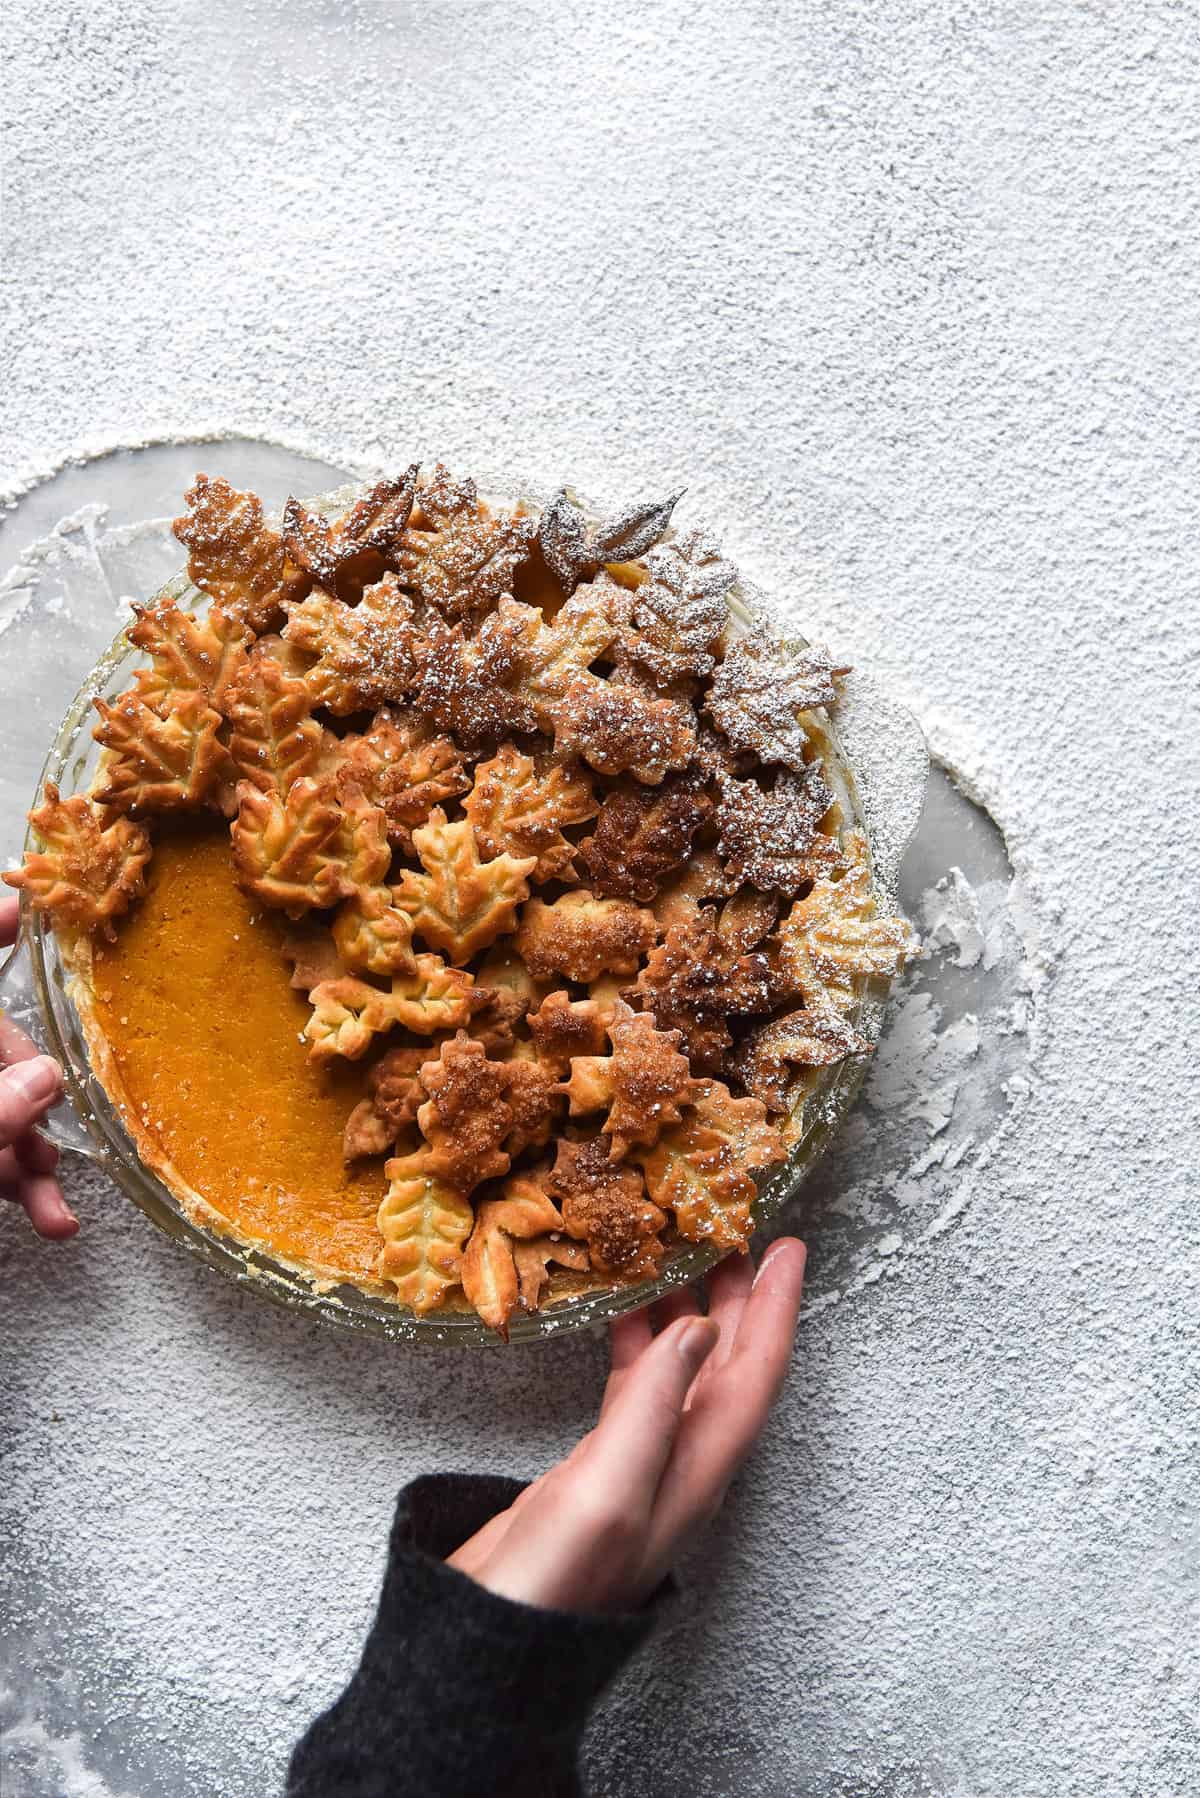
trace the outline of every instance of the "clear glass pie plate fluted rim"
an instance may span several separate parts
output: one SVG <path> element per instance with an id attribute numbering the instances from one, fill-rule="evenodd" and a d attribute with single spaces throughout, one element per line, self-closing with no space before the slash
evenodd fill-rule
<path id="1" fill-rule="evenodd" d="M 300 1268 L 194 1219 L 165 1183 L 145 1165 L 93 1067 L 70 989 L 73 976 L 55 931 L 22 895 L 22 948 L 28 956 L 33 998 L 47 1049 L 63 1063 L 70 1106 L 81 1129 L 58 1139 L 96 1162 L 155 1226 L 204 1264 L 264 1299 L 338 1327 L 402 1342 L 473 1347 L 502 1347 L 501 1339 L 471 1311 L 444 1311 L 415 1315 L 393 1301 L 348 1284 L 321 1291 Z M 702 1276 L 722 1255 L 712 1244 L 672 1244 L 655 1279 L 567 1295 L 535 1313 L 514 1312 L 509 1329 L 510 1343 L 530 1342 L 608 1322 Z M 822 1070 L 805 1100 L 802 1130 L 787 1159 L 760 1181 L 754 1216 L 756 1228 L 769 1224 L 793 1198 L 852 1106 L 866 1069 L 859 1057 Z M 35 804 L 46 781 L 55 781 L 65 796 L 88 789 L 98 752 L 90 734 L 94 696 L 111 698 L 128 685 L 130 670 L 144 659 L 121 632 L 87 674 L 55 735 L 30 804 Z M 850 826 L 869 832 L 853 771 L 841 749 L 836 723 L 827 727 L 826 761 L 829 779 Z M 766 610 L 754 585 L 741 578 L 732 598 L 736 630 L 744 635 L 763 625 Z M 867 991 L 861 999 L 854 1026 L 872 1043 L 879 1039 L 886 1003 L 886 991 Z M 188 609 L 203 609 L 209 600 L 181 573 L 156 593 Z M 363 489 L 355 483 L 305 503 L 328 514 L 340 511 Z M 487 496 L 510 505 L 516 498 L 539 505 L 547 498 L 524 488 L 501 493 L 493 485 Z M 891 903 L 891 895 L 880 891 L 880 904 Z"/>

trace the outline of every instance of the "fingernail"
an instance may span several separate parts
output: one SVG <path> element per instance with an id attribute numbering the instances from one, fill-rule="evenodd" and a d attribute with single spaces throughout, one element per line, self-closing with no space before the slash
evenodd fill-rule
<path id="1" fill-rule="evenodd" d="M 710 1319 L 696 1319 L 679 1335 L 678 1352 L 686 1364 L 698 1368 L 716 1343 L 720 1328 Z"/>
<path id="2" fill-rule="evenodd" d="M 31 1103 L 42 1103 L 58 1094 L 62 1083 L 60 1070 L 57 1063 L 49 1056 L 40 1056 L 17 1063 L 8 1070 L 5 1077 L 9 1083 Z"/>

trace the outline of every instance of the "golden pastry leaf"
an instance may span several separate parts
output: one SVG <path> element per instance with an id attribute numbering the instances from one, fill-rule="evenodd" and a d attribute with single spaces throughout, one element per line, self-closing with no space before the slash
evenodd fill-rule
<path id="1" fill-rule="evenodd" d="M 464 1246 L 474 1224 L 474 1215 L 468 1199 L 436 1174 L 427 1149 L 388 1161 L 386 1171 L 390 1186 L 376 1216 L 383 1243 L 376 1270 L 380 1279 L 394 1283 L 399 1300 L 419 1315 L 442 1305 L 448 1291 L 459 1282 Z"/>
<path id="2" fill-rule="evenodd" d="M 294 965 L 289 985 L 307 995 L 315 986 L 343 977 L 348 971 L 324 922 L 308 918 L 288 924 L 281 934 L 280 946 L 283 957 Z"/>
<path id="3" fill-rule="evenodd" d="M 564 591 L 570 592 L 585 574 L 591 575 L 604 564 L 630 562 L 657 543 L 669 527 L 672 512 L 683 491 L 664 500 L 633 504 L 599 522 L 591 523 L 565 487 L 556 493 L 540 515 L 537 537 L 546 563 Z"/>
<path id="4" fill-rule="evenodd" d="M 561 1098 L 556 1072 L 535 1057 L 528 1044 L 522 1042 L 516 1054 L 503 1062 L 505 1095 L 512 1111 L 512 1124 L 504 1145 L 514 1159 L 530 1148 L 544 1145 L 550 1138 L 553 1119 L 560 1108 Z"/>
<path id="5" fill-rule="evenodd" d="M 404 1128 L 416 1121 L 417 1111 L 426 1098 L 419 1077 L 420 1068 L 429 1057 L 428 1047 L 398 1047 L 385 1052 L 368 1072 L 368 1095 L 352 1111 L 346 1123 L 343 1140 L 343 1157 L 348 1162 L 360 1157 L 383 1154 L 394 1144 Z"/>
<path id="6" fill-rule="evenodd" d="M 257 633 L 268 628 L 286 601 L 299 598 L 311 583 L 306 572 L 289 564 L 280 535 L 265 523 L 262 501 L 252 493 L 235 490 L 226 479 L 199 474 L 184 499 L 190 511 L 173 521 L 174 536 L 189 550 L 188 575 L 195 585 L 210 594 L 222 611 Z"/>
<path id="7" fill-rule="evenodd" d="M 566 1075 L 573 1057 L 602 1055 L 607 1042 L 607 1025 L 612 1015 L 612 1007 L 603 1005 L 593 999 L 573 1000 L 566 989 L 548 994 L 538 1009 L 529 1014 L 528 1021 L 532 1043 L 539 1058 L 553 1071 Z"/>
<path id="8" fill-rule="evenodd" d="M 611 1055 L 573 1057 L 569 1076 L 562 1089 L 568 1097 L 572 1116 L 608 1107 L 603 1132 L 610 1138 L 612 1158 L 622 1160 L 634 1145 L 653 1145 L 664 1127 L 679 1121 L 683 1107 L 691 1103 L 696 1088 L 687 1057 L 679 1052 L 680 1031 L 658 1031 L 653 1015 L 635 1014 L 628 1005 L 618 1000 L 606 1028 L 612 1051 Z"/>
<path id="9" fill-rule="evenodd" d="M 744 888 L 735 894 L 721 907 L 717 924 L 718 935 L 739 954 L 747 953 L 757 948 L 773 929 L 778 915 L 778 897 L 773 894 L 759 892 L 751 888 Z"/>
<path id="10" fill-rule="evenodd" d="M 436 807 L 426 824 L 413 831 L 413 841 L 425 872 L 402 871 L 394 890 L 396 905 L 411 917 L 414 932 L 432 946 L 445 951 L 455 964 L 462 964 L 483 947 L 512 928 L 518 907 L 528 894 L 528 877 L 536 864 L 534 857 L 516 858 L 506 853 L 481 861 L 473 826 L 468 818 L 448 824 L 445 813 Z"/>
<path id="11" fill-rule="evenodd" d="M 314 704 L 324 706 L 338 716 L 401 700 L 418 685 L 424 649 L 424 634 L 414 621 L 413 602 L 392 573 L 365 589 L 358 605 L 347 605 L 320 588 L 290 606 L 282 638 L 291 648 L 316 658 L 302 675 Z"/>
<path id="12" fill-rule="evenodd" d="M 309 996 L 314 1011 L 303 1032 L 310 1043 L 309 1058 L 317 1063 L 339 1056 L 353 1060 L 364 1054 L 373 1037 L 399 1025 L 418 1035 L 431 1035 L 465 1025 L 471 1012 L 472 975 L 449 967 L 437 955 L 417 954 L 413 970 L 393 976 L 389 988 L 382 988 L 350 974 L 314 987 Z"/>
<path id="13" fill-rule="evenodd" d="M 220 710 L 228 684 L 244 663 L 250 633 L 240 619 L 212 606 L 203 618 L 181 610 L 170 599 L 159 599 L 148 607 L 133 607 L 135 618 L 126 633 L 128 640 L 151 657 L 151 667 L 135 671 L 134 679 L 140 698 L 154 708 L 175 694 L 197 691 Z"/>
<path id="14" fill-rule="evenodd" d="M 522 626 L 520 691 L 532 707 L 537 726 L 548 735 L 554 732 L 559 707 L 572 682 L 598 659 L 628 630 L 632 601 L 627 590 L 606 576 L 577 590 L 547 623 L 535 609 L 510 607 L 510 617 Z"/>
<path id="15" fill-rule="evenodd" d="M 691 855 L 687 864 L 654 901 L 652 909 L 660 929 L 664 934 L 672 925 L 690 921 L 699 913 L 703 901 L 730 895 L 736 889 L 725 873 L 718 856 L 712 850 L 704 849 Z"/>
<path id="16" fill-rule="evenodd" d="M 28 815 L 42 848 L 26 852 L 22 868 L 5 872 L 2 877 L 11 886 L 24 891 L 35 908 L 48 913 L 67 926 L 85 931 L 103 930 L 110 938 L 116 935 L 111 923 L 143 892 L 145 867 L 151 856 L 151 842 L 144 828 L 122 817 L 107 825 L 104 812 L 83 794 L 63 800 L 55 783 L 46 783 L 43 802 Z"/>
<path id="17" fill-rule="evenodd" d="M 366 886 L 345 901 L 333 921 L 332 936 L 342 961 L 348 969 L 384 976 L 411 970 L 415 964 L 411 946 L 412 924 L 408 915 L 393 904 L 391 891 L 385 886 Z"/>
<path id="18" fill-rule="evenodd" d="M 761 952 L 740 954 L 731 939 L 721 936 L 715 915 L 707 909 L 669 929 L 662 944 L 652 951 L 636 982 L 636 995 L 663 1028 L 681 1031 L 685 1048 L 695 1067 L 719 1071 L 731 1042 L 726 1020 L 731 1016 L 770 1012 L 778 997 L 769 958 Z"/>
<path id="19" fill-rule="evenodd" d="M 665 1250 L 659 1234 L 666 1222 L 666 1214 L 648 1198 L 642 1172 L 631 1164 L 612 1161 L 606 1137 L 599 1136 L 580 1142 L 559 1139 L 554 1167 L 547 1179 L 548 1192 L 560 1202 L 565 1227 L 571 1236 L 587 1243 L 593 1269 L 621 1282 L 632 1282 L 655 1276 Z"/>
<path id="20" fill-rule="evenodd" d="M 518 689 L 530 610 L 505 599 L 474 635 L 466 635 L 461 625 L 448 626 L 436 614 L 426 620 L 420 683 L 412 702 L 417 714 L 477 754 L 502 739 L 534 731 L 537 721 L 533 706 Z"/>
<path id="21" fill-rule="evenodd" d="M 832 1010 L 798 1009 L 759 1028 L 741 1045 L 731 1064 L 747 1089 L 773 1111 L 787 1110 L 793 1085 L 792 1066 L 804 1068 L 833 1065 L 851 1055 L 870 1054 L 871 1046 L 840 1013 Z"/>
<path id="22" fill-rule="evenodd" d="M 507 853 L 515 857 L 536 859 L 528 878 L 535 882 L 574 877 L 574 845 L 563 836 L 563 829 L 594 816 L 599 808 L 588 777 L 578 765 L 538 762 L 506 743 L 493 758 L 476 766 L 472 791 L 464 801 L 464 810 L 473 825 L 478 848 L 485 857 Z"/>
<path id="23" fill-rule="evenodd" d="M 315 775 L 334 740 L 312 716 L 312 700 L 305 681 L 291 677 L 272 656 L 262 653 L 261 646 L 246 661 L 227 689 L 222 707 L 229 724 L 229 750 L 239 776 L 265 792 L 285 793 L 298 778 Z"/>
<path id="24" fill-rule="evenodd" d="M 721 557 L 718 546 L 700 529 L 696 529 L 651 551 L 647 559 L 651 579 L 637 590 L 633 614 L 637 635 L 630 648 L 631 657 L 662 687 L 683 678 L 707 676 L 713 668 L 712 650 L 729 621 L 728 593 L 738 579 L 735 567 Z"/>
<path id="25" fill-rule="evenodd" d="M 716 821 L 720 832 L 718 847 L 727 875 L 738 884 L 745 882 L 763 890 L 795 894 L 799 887 L 836 863 L 839 853 L 836 838 L 822 834 L 818 827 L 835 802 L 816 762 L 799 775 L 789 771 L 780 774 L 770 792 L 751 781 L 740 781 L 727 777 L 720 780 Z"/>
<path id="26" fill-rule="evenodd" d="M 695 771 L 666 779 L 658 788 L 633 787 L 611 791 L 600 809 L 594 833 L 581 843 L 579 851 L 590 871 L 594 888 L 602 893 L 647 903 L 653 900 L 662 882 L 686 864 L 695 834 L 713 811 L 713 803 L 705 790 L 705 776 Z"/>
<path id="27" fill-rule="evenodd" d="M 417 1122 L 429 1146 L 429 1167 L 465 1193 L 484 1181 L 507 1173 L 511 1156 L 501 1147 L 513 1126 L 513 1110 L 508 1101 L 505 1064 L 489 1060 L 483 1045 L 460 1030 L 452 1040 L 442 1043 L 438 1057 L 423 1064 L 419 1075 L 426 1099 L 417 1112 Z"/>
<path id="28" fill-rule="evenodd" d="M 550 1277 L 548 1265 L 553 1264 L 562 1269 L 582 1273 L 590 1271 L 591 1259 L 586 1245 L 556 1233 L 549 1233 L 527 1240 L 514 1240 L 512 1247 L 518 1283 L 520 1305 L 527 1311 L 534 1312 L 540 1309 L 543 1294 Z"/>
<path id="29" fill-rule="evenodd" d="M 781 763 L 803 775 L 811 743 L 800 714 L 833 703 L 838 696 L 833 680 L 849 672 L 849 666 L 835 664 L 828 652 L 818 647 L 790 648 L 779 640 L 766 637 L 740 640 L 732 644 L 714 675 L 705 710 L 736 752 L 752 755 L 761 763 Z"/>
<path id="30" fill-rule="evenodd" d="M 915 938 L 906 921 L 897 916 L 879 916 L 870 870 L 866 837 L 855 830 L 843 836 L 841 865 L 831 873 L 816 880 L 809 894 L 795 903 L 778 933 L 780 972 L 807 1006 L 847 1011 L 853 1004 L 863 981 L 870 978 L 894 978 L 915 948 Z"/>
<path id="31" fill-rule="evenodd" d="M 606 972 L 634 974 L 640 961 L 656 940 L 657 930 L 653 914 L 625 900 L 599 898 L 587 889 L 576 889 L 549 904 L 536 898 L 525 906 L 513 944 L 536 979 L 561 975 L 584 984 Z"/>
<path id="32" fill-rule="evenodd" d="M 588 673 L 573 678 L 555 712 L 555 749 L 561 755 L 577 755 L 600 773 L 612 776 L 629 773 L 645 784 L 658 785 L 668 772 L 686 767 L 697 743 L 694 720 L 689 706 L 674 698 L 658 698 L 636 686 L 624 685 Z"/>
<path id="33" fill-rule="evenodd" d="M 386 562 L 395 557 L 410 517 L 419 467 L 414 464 L 402 476 L 385 478 L 370 489 L 339 519 L 330 521 L 304 507 L 295 498 L 288 498 L 283 515 L 283 539 L 288 558 L 321 586 L 345 598 L 355 597 L 363 575 L 379 571 L 379 558 Z"/>
<path id="34" fill-rule="evenodd" d="M 105 747 L 94 786 L 95 798 L 117 810 L 142 813 L 196 809 L 216 798 L 219 790 L 233 775 L 232 763 L 218 736 L 223 720 L 201 691 L 187 689 L 164 700 L 160 709 L 152 709 L 132 689 L 110 704 L 98 697 L 93 701 L 102 721 L 92 734 Z"/>
<path id="35" fill-rule="evenodd" d="M 484 1322 L 507 1339 L 508 1322 L 522 1295 L 515 1251 L 519 1239 L 549 1241 L 548 1232 L 563 1231 L 563 1219 L 539 1180 L 529 1176 L 514 1176 L 507 1184 L 504 1197 L 481 1202 L 462 1265 L 463 1291 Z M 531 1306 L 535 1310 L 540 1294 L 540 1284 Z M 552 1245 L 545 1259 L 554 1258 Z"/>
<path id="36" fill-rule="evenodd" d="M 734 1099 L 725 1085 L 714 1081 L 700 1082 L 689 1116 L 663 1135 L 654 1148 L 639 1155 L 651 1196 L 660 1207 L 672 1209 L 679 1233 L 688 1240 L 711 1243 L 723 1250 L 746 1249 L 752 1231 L 751 1208 L 757 1192 L 750 1170 L 776 1163 L 786 1153 L 780 1132 L 766 1122 L 766 1107 L 754 1098 Z"/>
<path id="37" fill-rule="evenodd" d="M 245 780 L 238 785 L 239 811 L 232 828 L 234 866 L 239 886 L 266 905 L 298 918 L 307 910 L 327 907 L 365 887 L 377 885 L 388 870 L 391 858 L 383 815 L 354 791 L 338 799 L 330 781 L 302 778 L 294 782 L 283 797 L 273 789 L 265 793 Z"/>
<path id="38" fill-rule="evenodd" d="M 433 808 L 469 790 L 472 778 L 464 770 L 461 753 L 449 737 L 435 734 L 423 723 L 383 708 L 376 715 L 368 731 L 342 738 L 337 764 L 338 785 L 358 785 L 370 802 L 385 811 L 389 840 L 397 849 L 412 852 L 412 830 L 426 821 Z"/>
<path id="39" fill-rule="evenodd" d="M 419 505 L 428 529 L 410 523 L 393 564 L 420 597 L 451 621 L 481 613 L 511 591 L 515 569 L 527 559 L 536 530 L 531 519 L 509 514 L 493 514 L 479 502 L 473 482 L 455 483 L 440 464 L 431 483 L 420 490 Z"/>

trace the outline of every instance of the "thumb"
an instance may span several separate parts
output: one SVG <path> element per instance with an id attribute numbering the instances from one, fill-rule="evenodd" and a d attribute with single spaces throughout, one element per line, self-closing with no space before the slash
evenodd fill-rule
<path id="1" fill-rule="evenodd" d="M 7 1146 L 26 1134 L 61 1097 L 63 1088 L 62 1075 L 57 1063 L 51 1057 L 41 1055 L 19 1062 L 0 1073 L 0 1146 Z"/>

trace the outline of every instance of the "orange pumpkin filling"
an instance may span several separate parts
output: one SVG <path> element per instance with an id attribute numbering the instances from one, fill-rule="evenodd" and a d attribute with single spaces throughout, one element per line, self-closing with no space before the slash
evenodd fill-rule
<path id="1" fill-rule="evenodd" d="M 290 1258 L 305 1260 L 355 1279 L 369 1278 L 381 1244 L 375 1218 L 385 1186 L 380 1159 L 344 1166 L 340 1149 L 346 1117 L 365 1089 L 362 1068 L 341 1062 L 315 1068 L 301 1035 L 311 1009 L 289 983 L 289 966 L 279 949 L 280 921 L 244 895 L 231 880 L 227 830 L 215 824 L 163 832 L 149 869 L 145 899 L 125 921 L 115 942 L 94 945 L 95 1018 L 107 1039 L 136 1118 L 136 1132 L 150 1137 L 184 1180 L 226 1218 L 237 1233 Z"/>

